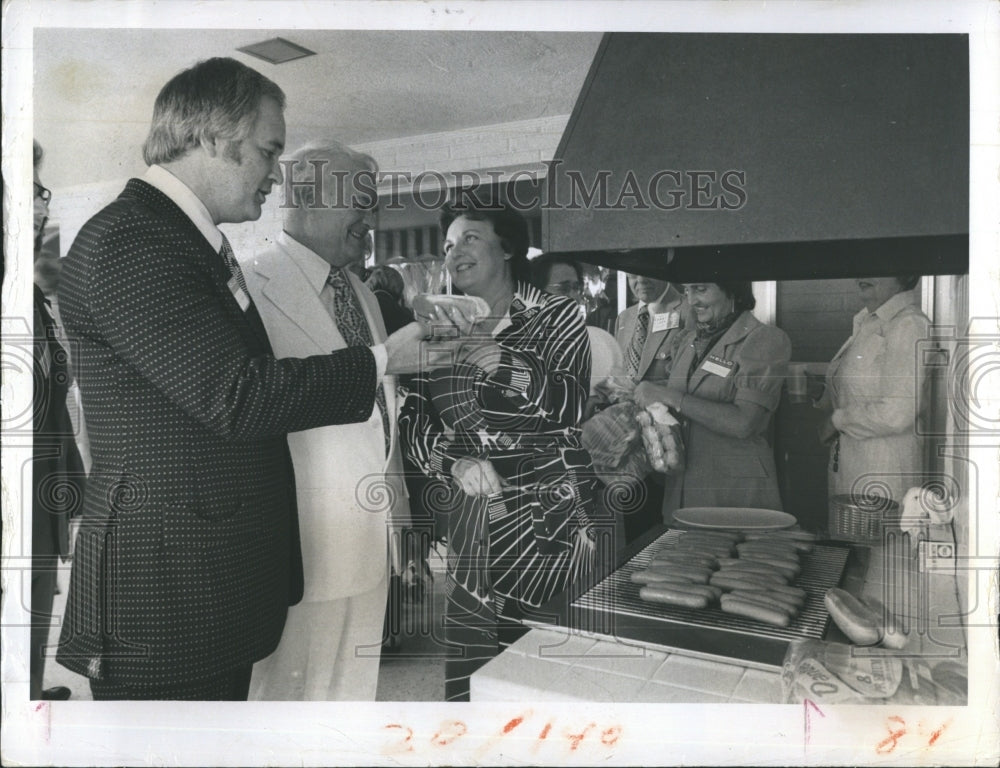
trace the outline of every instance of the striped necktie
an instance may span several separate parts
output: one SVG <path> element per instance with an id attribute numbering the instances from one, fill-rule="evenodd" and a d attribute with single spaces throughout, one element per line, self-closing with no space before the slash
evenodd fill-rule
<path id="1" fill-rule="evenodd" d="M 340 332 L 348 346 L 371 346 L 373 342 L 371 331 L 353 287 L 343 269 L 333 267 L 327 279 L 327 283 L 334 291 L 334 319 Z M 384 388 L 380 381 L 376 393 L 376 400 L 381 414 L 387 456 L 391 443 L 391 433 Z"/>
<path id="2" fill-rule="evenodd" d="M 636 325 L 627 352 L 626 361 L 628 374 L 634 381 L 638 381 L 639 373 L 639 367 L 643 349 L 647 338 L 650 320 L 649 309 L 648 305 L 640 309 L 636 319 Z"/>
<path id="3" fill-rule="evenodd" d="M 249 294 L 244 276 L 238 262 L 235 257 L 232 247 L 226 236 L 222 233 L 222 245 L 220 249 L 220 255 L 226 265 L 229 269 L 232 277 L 229 287 L 234 296 L 237 300 L 244 312 L 249 308 L 250 304 Z M 237 292 L 237 287 L 242 291 L 242 295 Z M 231 282 L 235 280 L 235 285 Z"/>

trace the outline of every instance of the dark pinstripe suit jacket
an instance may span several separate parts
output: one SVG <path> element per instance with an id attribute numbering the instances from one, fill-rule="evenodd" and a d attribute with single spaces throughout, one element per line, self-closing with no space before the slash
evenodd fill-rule
<path id="1" fill-rule="evenodd" d="M 219 674 L 269 655 L 279 642 L 288 606 L 302 597 L 302 575 L 293 479 L 285 433 L 330 424 L 364 421 L 372 411 L 375 389 L 375 362 L 368 348 L 356 347 L 312 358 L 275 360 L 255 307 L 244 314 L 227 287 L 228 269 L 190 219 L 166 196 L 141 180 L 131 179 L 121 196 L 84 225 L 65 260 L 59 296 L 66 333 L 76 343 L 74 362 L 81 389 L 93 455 L 59 651 L 58 662 L 83 674 L 123 683 L 163 685 Z"/>

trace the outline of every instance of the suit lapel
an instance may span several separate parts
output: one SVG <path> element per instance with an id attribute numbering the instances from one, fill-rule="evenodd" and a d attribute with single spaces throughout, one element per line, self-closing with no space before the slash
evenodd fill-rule
<path id="1" fill-rule="evenodd" d="M 233 295 L 229 287 L 229 281 L 233 277 L 229 267 L 222 258 L 221 254 L 217 252 L 205 241 L 204 249 L 206 261 L 218 289 L 230 311 L 237 317 L 243 318 L 256 338 L 266 349 L 271 350 L 270 345 L 265 328 L 258 311 L 251 298 L 248 295 L 249 305 L 245 311 Z"/>
<path id="2" fill-rule="evenodd" d="M 637 375 L 640 380 L 644 378 L 650 366 L 659 347 L 668 331 L 659 331 L 654 333 L 650 330 L 647 336 L 640 359 Z M 651 313 L 650 318 L 650 328 L 652 328 L 652 322 L 653 316 Z"/>
<path id="3" fill-rule="evenodd" d="M 275 263 L 258 264 L 253 267 L 264 279 L 261 291 L 268 301 L 313 341 L 321 350 L 330 351 L 346 347 L 346 343 L 322 301 L 293 260 L 288 256 L 282 258 L 283 268 L 277 269 Z"/>
<path id="4" fill-rule="evenodd" d="M 716 355 L 728 360 L 726 349 L 735 344 L 747 336 L 759 324 L 751 314 L 744 312 L 712 347 L 708 352 L 705 359 L 710 355 Z M 691 375 L 687 391 L 693 394 L 697 388 L 707 376 L 712 375 L 703 368 L 704 360 Z M 736 371 L 734 369 L 729 375 L 733 375 Z"/>
<path id="5" fill-rule="evenodd" d="M 156 188 L 140 179 L 130 179 L 123 194 L 129 194 L 139 199 L 189 237 L 192 250 L 204 263 L 208 272 L 226 307 L 235 318 L 241 318 L 257 341 L 267 350 L 271 349 L 265 329 L 258 313 L 251 300 L 250 307 L 244 312 L 230 290 L 228 284 L 231 273 L 221 256 L 211 245 L 194 223 L 169 197 Z"/>
<path id="6" fill-rule="evenodd" d="M 641 355 L 638 374 L 639 378 L 643 378 L 651 365 L 655 356 L 661 345 L 672 329 L 665 329 L 653 332 L 653 320 L 657 314 L 673 311 L 679 311 L 679 300 L 665 303 L 654 303 L 647 306 L 650 313 L 650 329 Z"/>
<path id="7" fill-rule="evenodd" d="M 637 304 L 627 308 L 620 316 L 620 321 L 616 330 L 616 339 L 623 353 L 627 350 L 629 344 L 634 331 L 637 314 Z"/>
<path id="8" fill-rule="evenodd" d="M 653 331 L 654 324 L 653 321 L 656 315 L 665 310 L 660 304 L 651 304 L 646 306 L 646 311 L 649 312 L 649 329 L 641 355 L 637 375 L 640 380 L 644 378 L 650 366 L 659 347 L 669 330 Z"/>

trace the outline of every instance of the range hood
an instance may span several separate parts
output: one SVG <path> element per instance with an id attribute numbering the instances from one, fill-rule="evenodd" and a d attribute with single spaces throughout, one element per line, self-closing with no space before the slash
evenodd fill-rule
<path id="1" fill-rule="evenodd" d="M 951 274 L 968 272 L 969 101 L 968 38 L 964 35 L 831 35 L 610 33 L 604 36 L 548 173 L 543 208 L 544 250 L 573 255 L 583 261 L 683 282 L 726 278 L 763 280 L 850 277 L 886 274 Z"/>

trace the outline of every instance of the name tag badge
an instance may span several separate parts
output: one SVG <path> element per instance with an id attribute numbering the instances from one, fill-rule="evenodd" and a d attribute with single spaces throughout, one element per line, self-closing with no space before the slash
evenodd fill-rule
<path id="1" fill-rule="evenodd" d="M 242 311 L 246 311 L 250 305 L 251 301 L 250 298 L 243 290 L 240 286 L 235 276 L 233 276 L 228 281 L 227 286 L 239 305 Z"/>
<path id="2" fill-rule="evenodd" d="M 668 312 L 654 314 L 652 318 L 651 331 L 656 332 L 678 328 L 680 324 L 680 313 L 677 311 L 672 311 Z"/>
<path id="3" fill-rule="evenodd" d="M 735 362 L 726 360 L 714 355 L 710 355 L 705 360 L 700 367 L 707 372 L 725 378 L 731 374 L 735 367 Z"/>

